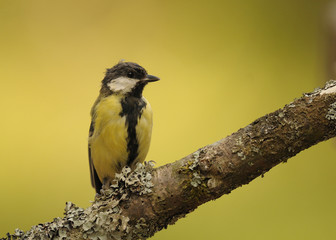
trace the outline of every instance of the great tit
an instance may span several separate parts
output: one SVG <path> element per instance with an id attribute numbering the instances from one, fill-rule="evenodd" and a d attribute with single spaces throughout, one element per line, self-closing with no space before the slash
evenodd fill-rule
<path id="1" fill-rule="evenodd" d="M 101 86 L 100 93 L 91 110 L 91 116 L 92 120 L 90 124 L 88 146 L 91 183 L 98 194 L 102 188 L 108 188 L 114 178 L 116 173 L 120 172 L 125 165 L 130 166 L 132 168 L 139 162 L 143 162 L 148 152 L 151 138 L 152 126 L 152 110 L 150 104 L 142 95 L 143 89 L 148 83 L 158 81 L 158 77 L 147 74 L 147 70 L 135 63 L 129 62 L 119 62 L 118 64 L 107 70 Z"/>

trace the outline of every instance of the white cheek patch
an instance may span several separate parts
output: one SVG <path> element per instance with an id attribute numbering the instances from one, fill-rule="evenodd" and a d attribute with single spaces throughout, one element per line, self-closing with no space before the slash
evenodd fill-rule
<path id="1" fill-rule="evenodd" d="M 119 92 L 126 93 L 131 91 L 139 80 L 129 78 L 125 77 L 120 77 L 118 78 L 113 80 L 107 84 L 107 85 L 111 91 L 115 92 Z"/>

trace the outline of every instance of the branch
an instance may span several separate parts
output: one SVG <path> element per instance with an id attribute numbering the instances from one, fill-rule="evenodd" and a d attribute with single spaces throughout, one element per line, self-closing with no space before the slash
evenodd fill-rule
<path id="1" fill-rule="evenodd" d="M 64 218 L 55 218 L 53 222 L 42 224 L 32 227 L 30 231 L 25 233 L 17 229 L 13 235 L 8 234 L 7 239 L 27 238 L 34 239 L 140 239 L 145 239 L 151 236 L 156 232 L 168 226 L 206 202 L 220 197 L 264 174 L 273 167 L 315 144 L 336 136 L 336 81 L 329 81 L 323 89 L 318 89 L 295 100 L 283 108 L 259 118 L 252 123 L 229 136 L 219 141 L 201 148 L 195 152 L 173 163 L 154 169 L 151 163 L 139 164 L 133 172 L 127 166 L 117 175 L 110 189 L 103 191 L 88 209 L 80 208 L 69 202 L 66 205 Z"/>

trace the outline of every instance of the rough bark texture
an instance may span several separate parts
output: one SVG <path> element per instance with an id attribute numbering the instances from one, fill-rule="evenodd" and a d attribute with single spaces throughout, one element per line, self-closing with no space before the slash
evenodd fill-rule
<path id="1" fill-rule="evenodd" d="M 126 167 L 116 178 L 110 189 L 97 196 L 95 202 L 85 210 L 77 207 L 71 203 L 67 203 L 64 218 L 57 218 L 52 222 L 35 226 L 26 233 L 19 230 L 6 238 L 41 239 L 145 239 L 162 229 L 166 227 L 204 203 L 229 193 L 234 189 L 248 183 L 257 177 L 262 175 L 276 165 L 317 143 L 336 136 L 336 81 L 329 81 L 324 89 L 318 89 L 294 101 L 283 108 L 259 118 L 246 127 L 219 141 L 204 147 L 176 162 L 154 169 L 151 163 L 140 165 L 133 171 Z"/>

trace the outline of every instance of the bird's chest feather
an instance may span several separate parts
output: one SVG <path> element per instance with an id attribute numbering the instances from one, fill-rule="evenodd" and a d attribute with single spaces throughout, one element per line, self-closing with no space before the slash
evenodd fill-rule
<path id="1" fill-rule="evenodd" d="M 95 108 L 93 116 L 94 122 L 94 130 L 93 134 L 89 140 L 91 147 L 92 155 L 92 159 L 99 176 L 108 177 L 121 170 L 124 165 L 131 165 L 136 162 L 143 161 L 148 151 L 150 141 L 152 125 L 152 112 L 149 103 L 143 98 L 123 98 L 113 95 L 103 99 Z"/>

